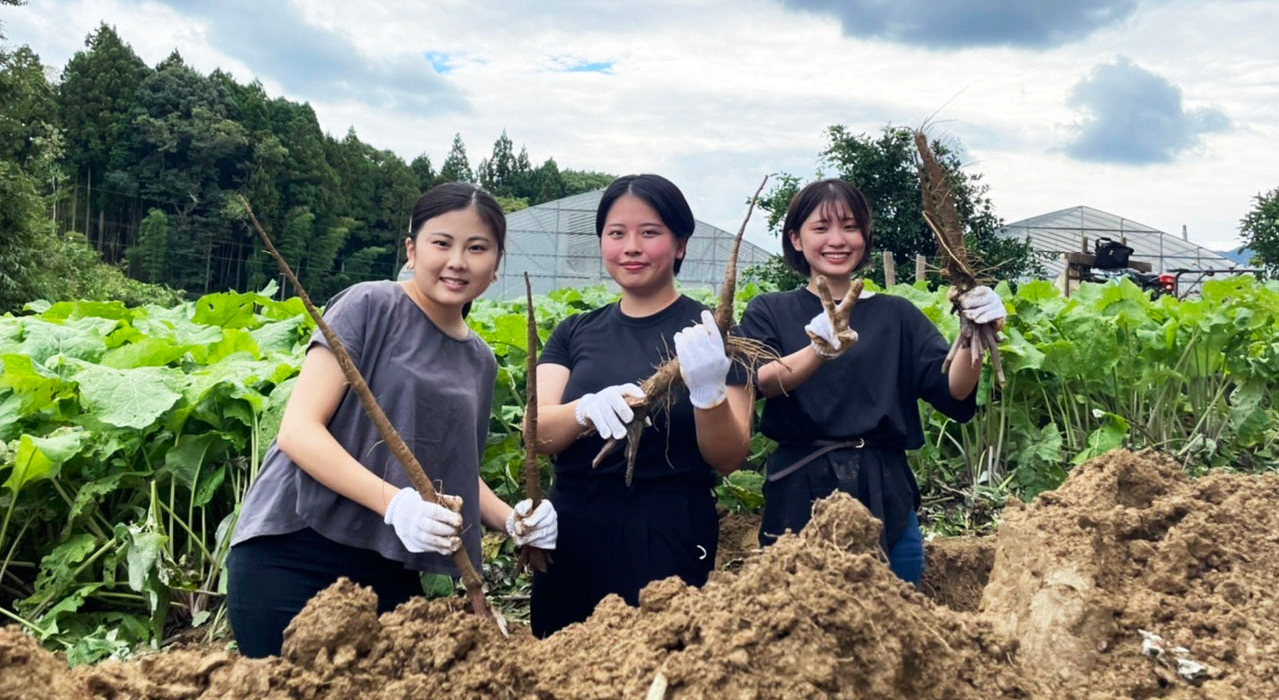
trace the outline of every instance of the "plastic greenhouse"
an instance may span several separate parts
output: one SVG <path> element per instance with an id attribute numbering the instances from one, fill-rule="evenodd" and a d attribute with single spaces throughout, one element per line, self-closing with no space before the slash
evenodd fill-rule
<path id="1" fill-rule="evenodd" d="M 1029 241 L 1033 249 L 1040 255 L 1047 279 L 1057 279 L 1066 267 L 1061 256 L 1066 253 L 1091 252 L 1096 239 L 1109 238 L 1115 241 L 1125 240 L 1133 250 L 1132 259 L 1151 263 L 1155 272 L 1164 272 L 1179 269 L 1204 270 L 1225 270 L 1241 266 L 1229 259 L 1180 236 L 1172 235 L 1134 221 L 1086 206 L 1078 206 L 1029 218 L 1006 225 L 1000 232 L 1001 236 Z M 1088 251 L 1083 251 L 1084 236 L 1088 242 Z"/>
<path id="2" fill-rule="evenodd" d="M 559 288 L 604 285 L 617 289 L 602 265 L 594 226 L 596 210 L 604 190 L 596 190 L 533 206 L 507 215 L 506 252 L 495 283 L 485 292 L 484 297 L 494 299 L 511 299 L 525 295 L 524 272 L 529 272 L 534 294 L 544 294 Z M 698 220 L 677 280 L 681 287 L 719 287 L 735 234 Z M 739 270 L 768 260 L 772 256 L 762 248 L 743 241 L 739 255 Z M 401 280 L 406 276 L 406 270 L 400 269 Z"/>

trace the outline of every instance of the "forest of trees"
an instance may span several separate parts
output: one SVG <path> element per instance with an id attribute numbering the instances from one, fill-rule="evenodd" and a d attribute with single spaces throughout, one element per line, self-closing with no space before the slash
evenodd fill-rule
<path id="1" fill-rule="evenodd" d="M 310 105 L 267 95 L 260 83 L 242 84 L 220 69 L 204 76 L 186 64 L 177 52 L 150 68 L 112 28 L 104 24 L 88 36 L 85 48 L 68 61 L 56 82 L 47 81 L 38 56 L 27 47 L 1 49 L 0 168 L 20 168 L 24 186 L 41 196 L 45 212 L 16 212 L 24 220 L 40 217 L 58 238 L 78 235 L 109 264 L 122 266 L 133 279 L 197 293 L 261 287 L 275 271 L 248 230 L 234 195 L 245 195 L 314 296 L 323 298 L 356 281 L 394 276 L 411 206 L 424 190 L 443 181 L 476 181 L 499 197 L 509 211 L 608 185 L 612 175 L 561 169 L 552 157 L 538 165 L 503 132 L 489 156 L 472 165 L 460 134 L 438 167 L 424 153 L 411 162 L 361 141 L 352 129 L 340 139 L 323 133 Z"/>

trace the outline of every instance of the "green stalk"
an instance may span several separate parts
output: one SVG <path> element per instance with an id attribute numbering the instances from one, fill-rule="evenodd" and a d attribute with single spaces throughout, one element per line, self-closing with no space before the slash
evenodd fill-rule
<path id="1" fill-rule="evenodd" d="M 49 632 L 15 613 L 0 605 L 0 613 L 14 621 L 32 630 L 36 635 L 42 639 L 48 636 Z"/>
<path id="2" fill-rule="evenodd" d="M 171 523 L 177 523 L 181 528 L 199 548 L 208 561 L 213 561 L 214 558 L 203 542 L 201 538 L 197 537 L 194 532 L 182 518 L 175 513 L 169 505 L 157 500 L 158 506 L 169 514 Z M 172 539 L 171 535 L 168 539 Z M 172 531 L 170 530 L 170 536 Z"/>
<path id="3" fill-rule="evenodd" d="M 27 520 L 19 531 L 0 565 L 0 578 L 1 580 L 11 564 L 17 564 L 20 562 L 13 562 L 12 558 L 15 552 L 17 546 L 30 524 L 30 520 Z M 0 529 L 0 542 L 3 542 L 3 534 L 8 525 L 9 519 L 9 515 L 12 511 L 12 502 L 10 508 L 6 511 L 6 515 L 4 523 L 4 529 Z M 16 502 L 16 494 L 14 494 L 14 499 Z"/>

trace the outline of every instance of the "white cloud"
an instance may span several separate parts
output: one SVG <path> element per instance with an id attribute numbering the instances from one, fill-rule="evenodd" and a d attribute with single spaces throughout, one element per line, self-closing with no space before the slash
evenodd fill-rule
<path id="1" fill-rule="evenodd" d="M 409 158 L 425 150 L 438 165 L 457 131 L 464 136 L 473 164 L 486 154 L 503 128 L 538 161 L 553 155 L 561 167 L 666 174 L 686 191 L 698 217 L 733 231 L 762 173 L 784 169 L 811 176 L 827 125 L 843 122 L 855 130 L 876 131 L 888 122 L 915 125 L 936 112 L 937 128 L 962 138 L 971 166 L 984 174 L 999 213 L 1009 220 L 1085 203 L 1173 232 L 1184 222 L 1202 242 L 1230 245 L 1252 194 L 1275 186 L 1273 168 L 1257 157 L 1279 139 L 1279 64 L 1269 28 L 1279 25 L 1279 7 L 1267 0 L 1182 0 L 1116 4 L 1118 21 L 1092 23 L 1055 48 L 1027 49 L 999 46 L 951 50 L 862 39 L 829 13 L 796 12 L 777 0 L 702 3 L 660 2 L 635 13 L 633 4 L 515 3 L 476 0 L 345 2 L 338 0 L 299 0 L 291 5 L 295 26 L 269 26 L 292 37 L 330 37 L 352 63 L 339 65 L 372 83 L 400 76 L 370 67 L 447 57 L 447 72 L 417 86 L 455 96 L 465 112 L 433 109 L 430 102 L 392 107 L 373 85 L 290 79 L 292 53 L 266 57 L 220 35 L 215 9 L 197 15 L 154 2 L 47 0 L 6 12 L 6 33 L 12 43 L 30 42 L 48 63 L 62 65 L 99 21 L 109 22 L 152 64 L 176 46 L 190 63 L 206 73 L 219 65 L 243 81 L 259 75 L 270 92 L 312 103 L 324 129 L 340 135 L 352 124 L 364 140 Z M 1072 88 L 1093 68 L 1120 53 L 1179 87 L 1188 105 L 1213 105 L 1230 117 L 1232 131 L 1205 135 L 1200 146 L 1167 163 L 1141 167 L 1076 162 L 1062 153 L 1078 115 L 1069 105 Z M 608 72 L 567 72 L 566 63 L 609 64 Z M 751 229 L 751 240 L 772 246 L 758 218 Z M 247 4 L 238 9 L 253 22 L 257 11 Z M 415 89 L 412 81 L 391 86 L 402 93 Z"/>

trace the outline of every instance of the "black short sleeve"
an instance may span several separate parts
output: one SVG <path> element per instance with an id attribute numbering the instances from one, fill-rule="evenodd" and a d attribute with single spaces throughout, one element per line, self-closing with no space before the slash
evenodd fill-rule
<path id="1" fill-rule="evenodd" d="M 615 304 L 564 319 L 550 335 L 538 363 L 562 365 L 571 371 L 561 399 L 566 403 L 609 386 L 627 383 L 641 383 L 674 354 L 674 334 L 699 320 L 705 306 L 684 296 L 659 313 L 643 318 L 626 317 Z M 685 389 L 677 390 L 669 407 L 661 405 L 650 413 L 650 426 L 643 432 L 634 478 L 638 482 L 679 481 L 710 486 L 714 473 L 703 459 L 697 445 L 694 414 Z M 625 449 L 616 449 L 596 468 L 591 464 L 604 442 L 595 434 L 577 440 L 554 458 L 557 482 L 620 476 L 625 470 Z M 744 385 L 746 376 L 735 363 L 726 380 L 729 385 Z"/>
<path id="2" fill-rule="evenodd" d="M 810 443 L 814 441 L 862 438 L 884 447 L 915 449 L 924 443 L 917 401 L 922 397 L 951 417 L 965 422 L 975 413 L 975 397 L 960 402 L 949 397 L 948 378 L 939 371 L 949 346 L 922 312 L 906 299 L 880 293 L 859 300 L 851 312 L 850 327 L 859 334 L 859 341 L 837 358 L 821 365 L 807 381 L 785 394 L 766 399 L 759 430 L 766 436 L 783 443 Z M 783 356 L 798 352 L 811 343 L 803 327 L 823 308 L 815 294 L 803 288 L 759 297 L 750 303 L 740 326 L 742 332 L 771 346 Z"/>
<path id="3" fill-rule="evenodd" d="M 578 325 L 582 318 L 583 314 L 576 314 L 563 320 L 555 327 L 538 356 L 538 364 L 550 364 L 563 366 L 571 370 L 574 364 L 572 354 L 572 338 Z"/>
<path id="4" fill-rule="evenodd" d="M 773 320 L 773 314 L 767 305 L 768 296 L 760 296 L 753 299 L 748 305 L 737 328 L 741 335 L 763 342 L 776 352 L 782 353 L 783 347 L 779 332 Z"/>

